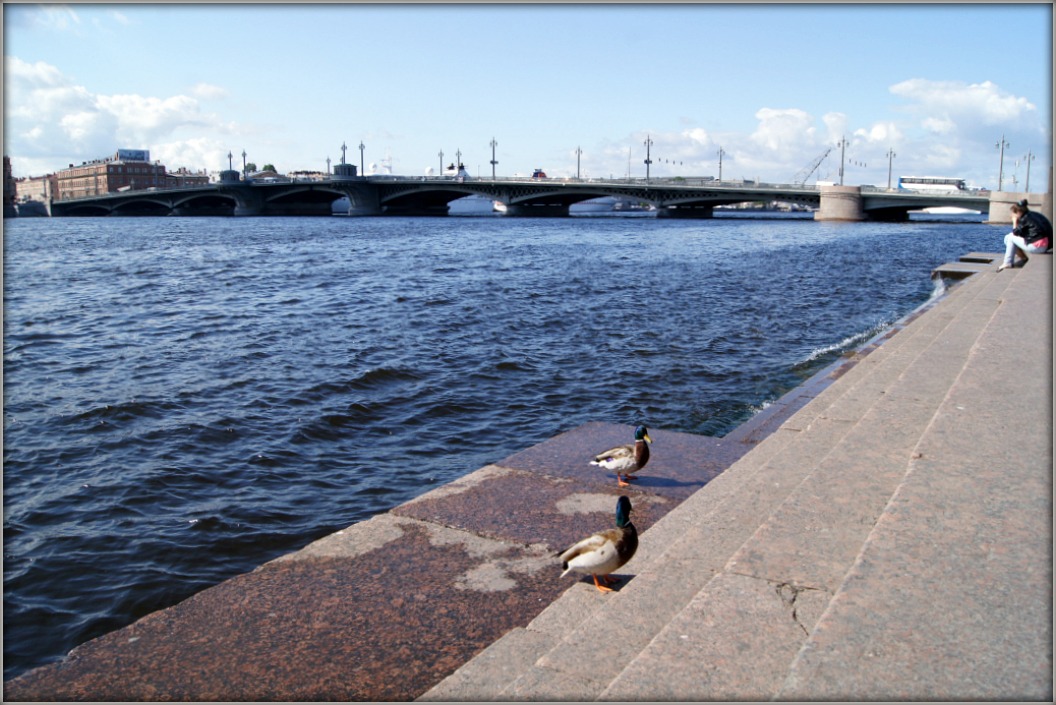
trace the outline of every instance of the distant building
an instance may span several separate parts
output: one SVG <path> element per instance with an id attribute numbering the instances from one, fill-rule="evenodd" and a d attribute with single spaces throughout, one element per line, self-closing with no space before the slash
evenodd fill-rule
<path id="1" fill-rule="evenodd" d="M 164 188 L 168 182 L 165 166 L 156 162 L 151 164 L 148 150 L 120 149 L 112 156 L 83 163 L 80 167 L 72 165 L 56 173 L 57 191 L 57 200 L 99 195 L 112 192 L 153 188 Z"/>
<path id="2" fill-rule="evenodd" d="M 40 177 L 29 177 L 17 179 L 16 183 L 17 199 L 19 203 L 23 203 L 32 201 L 39 202 L 48 202 L 57 191 L 56 184 L 57 180 L 54 174 Z"/>
<path id="3" fill-rule="evenodd" d="M 211 180 L 207 171 L 192 172 L 185 167 L 182 167 L 174 172 L 168 172 L 166 180 L 166 187 L 171 188 L 200 186 L 207 185 Z"/>
<path id="4" fill-rule="evenodd" d="M 16 215 L 15 206 L 15 202 L 17 198 L 17 194 L 15 182 L 9 157 L 5 155 L 3 158 L 3 217 L 13 217 Z"/>
<path id="5" fill-rule="evenodd" d="M 304 170 L 299 170 L 295 171 L 291 171 L 288 175 L 293 181 L 323 181 L 329 178 L 328 174 L 326 174 L 320 171 Z"/>

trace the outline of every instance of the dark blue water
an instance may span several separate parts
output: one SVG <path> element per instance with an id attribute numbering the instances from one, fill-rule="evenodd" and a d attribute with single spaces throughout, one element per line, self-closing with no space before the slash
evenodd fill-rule
<path id="1" fill-rule="evenodd" d="M 60 658 L 73 647 L 309 542 L 589 420 L 721 436 L 842 353 L 882 330 L 933 295 L 930 269 L 971 250 L 995 250 L 1003 230 L 977 222 L 817 223 L 809 219 L 720 218 L 690 223 L 641 218 L 510 219 L 246 218 L 25 219 L 4 221 L 4 678 Z"/>

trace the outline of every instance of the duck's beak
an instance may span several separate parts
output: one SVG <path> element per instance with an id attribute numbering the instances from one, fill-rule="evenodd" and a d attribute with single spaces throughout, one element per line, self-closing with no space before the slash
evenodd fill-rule
<path id="1" fill-rule="evenodd" d="M 643 434 L 643 439 L 649 443 L 652 443 L 652 441 L 649 435 L 647 434 Z"/>

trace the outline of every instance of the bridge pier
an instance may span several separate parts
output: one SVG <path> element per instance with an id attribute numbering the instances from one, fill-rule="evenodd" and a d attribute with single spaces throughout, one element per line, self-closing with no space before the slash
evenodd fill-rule
<path id="1" fill-rule="evenodd" d="M 1046 194 L 1019 192 L 991 191 L 987 222 L 998 224 L 1011 224 L 1011 217 L 1010 206 L 1024 199 L 1028 200 L 1028 208 L 1044 214 L 1051 222 L 1053 207 L 1051 191 Z"/>
<path id="2" fill-rule="evenodd" d="M 353 216 L 377 216 L 383 213 L 379 200 L 377 190 L 364 186 L 362 179 L 357 182 L 349 182 L 340 185 L 340 189 L 348 198 L 351 204 L 346 215 Z"/>
<path id="3" fill-rule="evenodd" d="M 822 185 L 820 189 L 820 208 L 815 212 L 814 219 L 820 221 L 862 221 L 866 219 L 862 203 L 861 187 L 855 186 L 828 186 Z"/>

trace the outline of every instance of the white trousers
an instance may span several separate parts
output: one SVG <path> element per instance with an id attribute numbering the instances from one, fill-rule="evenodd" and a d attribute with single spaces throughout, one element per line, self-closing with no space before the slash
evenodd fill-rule
<path id="1" fill-rule="evenodd" d="M 1041 248 L 1031 244 L 1027 244 L 1022 237 L 1015 235 L 1010 232 L 1004 236 L 1005 252 L 1003 264 L 1007 267 L 1012 266 L 1016 247 L 1024 251 L 1029 254 L 1034 254 L 1045 251 Z"/>

